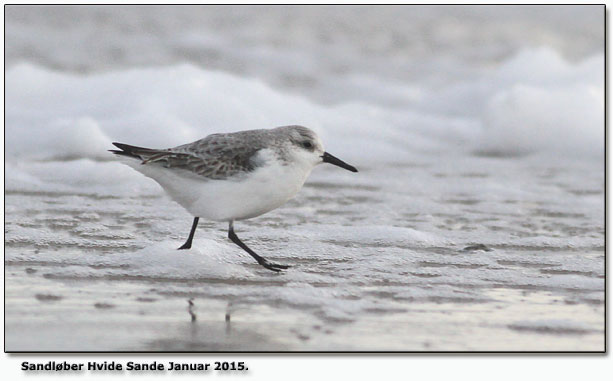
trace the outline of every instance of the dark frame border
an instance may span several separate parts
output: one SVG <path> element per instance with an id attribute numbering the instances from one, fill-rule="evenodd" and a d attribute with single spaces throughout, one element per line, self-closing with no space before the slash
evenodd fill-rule
<path id="1" fill-rule="evenodd" d="M 435 4 L 418 3 L 414 4 L 391 4 L 387 3 L 375 4 L 340 4 L 336 3 L 326 4 L 321 3 L 309 4 L 291 4 L 287 3 L 275 4 L 256 3 L 252 4 L 225 4 L 214 3 L 200 5 L 223 6 L 327 6 L 422 6 L 506 6 L 603 6 L 604 38 L 604 101 L 605 107 L 604 126 L 604 229 L 605 233 L 604 244 L 605 251 L 604 262 L 605 271 L 604 306 L 604 349 L 600 351 L 223 351 L 201 352 L 165 351 L 153 351 L 149 352 L 135 351 L 45 351 L 41 352 L 33 351 L 6 351 L 6 303 L 4 307 L 4 353 L 17 356 L 25 354 L 35 355 L 58 354 L 144 354 L 157 356 L 165 354 L 178 354 L 195 356 L 205 354 L 225 354 L 229 353 L 252 354 L 281 354 L 285 355 L 306 354 L 314 355 L 321 354 L 349 354 L 358 355 L 367 354 L 384 355 L 417 354 L 421 355 L 438 354 L 476 355 L 483 354 L 512 354 L 517 355 L 538 354 L 542 355 L 573 354 L 586 355 L 607 354 L 608 333 L 607 328 L 607 293 L 608 289 L 607 266 L 607 188 L 608 184 L 607 171 L 608 156 L 607 147 L 608 98 L 607 93 L 608 86 L 607 67 L 608 58 L 607 43 L 607 11 L 606 4 L 600 3 L 589 3 L 555 4 L 533 3 L 498 4 L 494 3 L 474 4 L 469 3 L 451 4 L 447 3 Z M 158 4 L 106 3 L 46 4 L 37 3 L 25 4 L 7 4 L 3 6 L 4 29 L 4 45 L 6 50 L 6 10 L 7 6 L 155 6 L 195 6 L 199 4 L 189 4 L 185 3 L 173 4 L 164 3 Z M 3 59 L 4 65 L 3 82 L 4 110 L 6 110 L 6 54 L 5 50 Z M 4 166 L 6 170 L 6 132 L 4 128 Z M 4 299 L 6 299 L 6 277 L 4 277 Z M 3 116 L 4 126 L 6 126 L 6 111 Z M 4 171 L 4 180 L 6 185 L 6 171 Z M 6 210 L 4 209 L 4 217 L 6 221 Z M 6 203 L 6 192 L 3 197 Z M 3 264 L 5 273 L 7 266 Z"/>

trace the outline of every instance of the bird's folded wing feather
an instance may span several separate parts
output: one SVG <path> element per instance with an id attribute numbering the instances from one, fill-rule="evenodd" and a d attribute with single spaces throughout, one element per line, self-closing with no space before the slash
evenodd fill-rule
<path id="1" fill-rule="evenodd" d="M 215 134 L 195 142 L 166 150 L 150 150 L 138 153 L 143 160 L 142 164 L 147 165 L 157 164 L 168 168 L 183 169 L 203 177 L 211 179 L 225 179 L 252 171 L 261 164 L 254 157 L 260 148 L 256 145 L 241 142 L 231 137 L 223 136 L 226 134 Z"/>

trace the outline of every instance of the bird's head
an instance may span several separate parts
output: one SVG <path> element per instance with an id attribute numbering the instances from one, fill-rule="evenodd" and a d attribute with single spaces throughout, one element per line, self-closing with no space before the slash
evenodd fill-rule
<path id="1" fill-rule="evenodd" d="M 327 163 L 335 165 L 353 172 L 359 172 L 356 168 L 335 157 L 324 150 L 323 144 L 315 132 L 303 126 L 285 126 L 276 129 L 283 135 L 289 148 L 289 153 L 296 162 L 308 165 L 313 166 L 323 163 Z"/>

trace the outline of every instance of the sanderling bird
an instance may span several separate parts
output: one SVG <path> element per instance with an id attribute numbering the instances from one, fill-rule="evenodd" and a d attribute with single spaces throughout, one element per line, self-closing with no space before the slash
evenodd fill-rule
<path id="1" fill-rule="evenodd" d="M 295 196 L 302 187 L 313 168 L 320 163 L 330 163 L 353 172 L 358 172 L 356 168 L 324 151 L 323 144 L 315 132 L 303 126 L 285 126 L 272 129 L 249 130 L 232 133 L 213 134 L 194 142 L 167 149 L 150 149 L 113 142 L 121 150 L 109 150 L 124 159 L 123 162 L 159 183 L 169 196 L 194 216 L 192 227 L 186 242 L 178 249 L 190 249 L 200 217 L 215 221 L 229 222 L 228 238 L 248 253 L 261 265 L 270 270 L 279 271 L 290 266 L 272 263 L 257 254 L 239 239 L 234 230 L 234 221 L 256 217 L 277 208 Z"/>

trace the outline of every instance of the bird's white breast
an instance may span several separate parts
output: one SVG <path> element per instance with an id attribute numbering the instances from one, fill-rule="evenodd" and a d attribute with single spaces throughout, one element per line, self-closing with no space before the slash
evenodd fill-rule
<path id="1" fill-rule="evenodd" d="M 292 162 L 280 161 L 272 150 L 265 149 L 259 152 L 258 161 L 262 161 L 263 165 L 250 172 L 224 180 L 211 180 L 185 173 L 180 170 L 174 170 L 157 166 L 141 165 L 136 161 L 132 160 L 129 164 L 135 169 L 158 182 L 173 200 L 177 202 L 195 216 L 217 221 L 225 221 L 247 219 L 263 214 L 280 206 L 296 195 L 301 188 L 310 173 L 312 166 Z"/>

